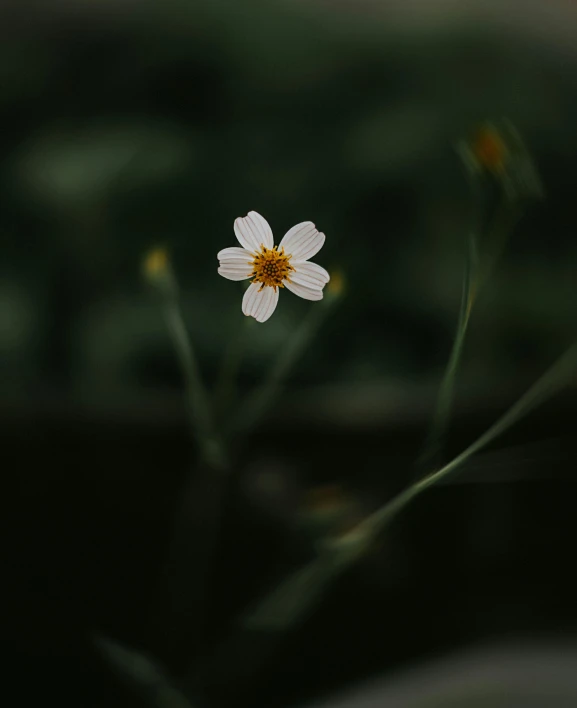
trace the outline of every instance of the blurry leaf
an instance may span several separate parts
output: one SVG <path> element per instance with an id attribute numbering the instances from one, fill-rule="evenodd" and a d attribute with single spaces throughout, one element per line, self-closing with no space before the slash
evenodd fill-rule
<path id="1" fill-rule="evenodd" d="M 247 629 L 275 631 L 285 631 L 300 618 L 314 605 L 339 571 L 340 567 L 332 557 L 321 557 L 303 568 L 299 569 L 282 582 L 251 612 L 243 620 L 243 624 Z"/>
<path id="2" fill-rule="evenodd" d="M 249 613 L 243 619 L 243 624 L 247 629 L 254 630 L 284 632 L 304 617 L 316 604 L 334 580 L 365 553 L 372 539 L 361 524 L 343 535 L 320 541 L 318 545 L 319 554 L 317 558 L 287 577 Z"/>
<path id="3" fill-rule="evenodd" d="M 40 198 L 59 204 L 80 202 L 100 196 L 112 186 L 116 187 L 133 188 L 159 182 L 188 164 L 191 154 L 189 141 L 173 127 L 140 122 L 132 124 L 119 122 L 110 124 L 94 124 L 87 128 L 76 131 L 70 128 L 48 131 L 27 145 L 21 155 L 18 170 L 21 182 Z"/>
<path id="4" fill-rule="evenodd" d="M 94 635 L 93 640 L 97 648 L 121 677 L 127 680 L 140 690 L 151 705 L 161 708 L 191 708 L 191 704 L 183 694 L 174 685 L 167 675 L 152 661 L 142 654 L 102 635 Z"/>

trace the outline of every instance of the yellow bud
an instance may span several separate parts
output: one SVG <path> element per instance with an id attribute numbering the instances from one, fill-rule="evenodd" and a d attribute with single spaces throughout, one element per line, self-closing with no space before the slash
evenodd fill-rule
<path id="1" fill-rule="evenodd" d="M 346 282 L 344 274 L 342 270 L 337 268 L 332 272 L 330 274 L 331 277 L 326 287 L 328 294 L 334 297 L 338 297 L 344 293 L 346 286 Z"/>
<path id="2" fill-rule="evenodd" d="M 146 279 L 150 281 L 157 281 L 162 278 L 167 276 L 169 268 L 169 256 L 166 248 L 162 247 L 157 247 L 150 250 L 145 256 L 143 260 L 143 274 Z"/>

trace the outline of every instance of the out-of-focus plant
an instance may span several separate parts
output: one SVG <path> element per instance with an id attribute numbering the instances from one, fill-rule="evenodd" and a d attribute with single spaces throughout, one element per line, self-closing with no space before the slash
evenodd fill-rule
<path id="1" fill-rule="evenodd" d="M 173 602 L 196 634 L 200 634 L 204 619 L 207 591 L 220 523 L 222 500 L 228 477 L 234 466 L 233 454 L 245 436 L 257 426 L 274 401 L 290 371 L 321 325 L 326 314 L 337 300 L 342 289 L 342 274 L 337 274 L 336 288 L 327 289 L 327 297 L 309 313 L 281 350 L 259 386 L 232 411 L 236 375 L 240 366 L 247 327 L 260 326 L 272 315 L 277 304 L 280 289 L 286 288 L 304 299 L 315 301 L 323 300 L 323 289 L 331 278 L 325 269 L 309 260 L 324 245 L 325 237 L 311 222 L 303 222 L 289 230 L 278 247 L 274 245 L 272 231 L 265 219 L 256 212 L 249 212 L 248 216 L 235 220 L 234 229 L 241 246 L 228 248 L 218 252 L 219 274 L 230 280 L 252 280 L 243 297 L 242 309 L 247 318 L 245 327 L 231 342 L 223 361 L 215 393 L 210 396 L 202 380 L 191 338 L 188 333 L 179 302 L 177 282 L 168 252 L 165 247 L 155 247 L 145 254 L 142 265 L 142 275 L 158 298 L 183 376 L 192 434 L 198 445 L 200 459 L 189 478 L 176 517 L 167 574 L 171 579 Z"/>
<path id="2" fill-rule="evenodd" d="M 186 390 L 186 395 L 191 422 L 191 429 L 205 460 L 212 466 L 223 469 L 227 464 L 226 455 L 222 441 L 215 427 L 209 399 L 200 373 L 196 355 L 191 339 L 188 335 L 179 303 L 177 285 L 168 252 L 164 247 L 155 247 L 145 255 L 142 267 L 144 277 L 159 296 L 163 313 L 184 378 Z"/>
<path id="3" fill-rule="evenodd" d="M 530 202 L 543 196 L 542 185 L 533 161 L 518 132 L 509 121 L 485 123 L 476 127 L 469 136 L 458 143 L 457 150 L 468 172 L 475 216 L 466 238 L 462 292 L 458 319 L 451 352 L 442 378 L 424 450 L 417 462 L 422 473 L 442 455 L 443 439 L 449 422 L 455 384 L 462 357 L 473 308 L 481 290 L 493 272 L 519 219 Z"/>
<path id="4" fill-rule="evenodd" d="M 332 536 L 319 546 L 319 558 L 283 582 L 266 598 L 247 613 L 243 620 L 244 626 L 251 629 L 283 630 L 289 627 L 311 606 L 331 580 L 364 555 L 373 545 L 377 534 L 413 499 L 431 486 L 444 480 L 519 419 L 565 384 L 577 368 L 577 347 L 570 349 L 508 412 L 462 453 L 446 464 L 439 464 L 443 437 L 449 422 L 454 387 L 473 306 L 481 287 L 488 279 L 522 211 L 531 200 L 542 196 L 543 192 L 535 166 L 518 133 L 509 122 L 479 125 L 468 139 L 459 143 L 458 150 L 468 170 L 478 216 L 467 237 L 460 311 L 453 346 L 441 383 L 425 449 L 418 462 L 422 477 L 355 527 L 336 537 Z"/>
<path id="5" fill-rule="evenodd" d="M 379 535 L 410 502 L 431 487 L 446 480 L 507 429 L 574 378 L 577 367 L 577 345 L 571 347 L 512 407 L 472 444 L 447 463 L 439 462 L 444 434 L 449 423 L 455 383 L 473 306 L 496 264 L 521 213 L 531 200 L 542 195 L 542 187 L 530 156 L 516 130 L 508 122 L 480 125 L 471 137 L 459 144 L 459 151 L 469 172 L 478 217 L 468 236 L 459 316 L 452 351 L 443 377 L 425 450 L 419 461 L 421 477 L 373 513 L 361 515 L 353 500 L 336 485 L 320 488 L 304 500 L 300 521 L 313 541 L 316 557 L 276 585 L 271 592 L 244 613 L 230 644 L 236 653 L 257 640 L 256 665 L 287 630 L 305 617 L 335 578 L 374 549 Z M 336 270 L 331 280 L 326 270 L 308 261 L 323 246 L 324 238 L 309 221 L 298 225 L 288 232 L 276 248 L 268 223 L 254 211 L 234 224 L 241 246 L 219 251 L 219 273 L 231 280 L 253 279 L 243 296 L 243 312 L 258 322 L 266 322 L 277 306 L 279 288 L 286 287 L 307 300 L 322 300 L 325 284 L 327 290 L 322 304 L 314 306 L 287 342 L 255 391 L 235 407 L 233 391 L 241 360 L 243 331 L 225 358 L 216 396 L 207 395 L 178 301 L 178 289 L 168 253 L 163 247 L 151 250 L 143 261 L 143 276 L 157 293 L 183 374 L 192 429 L 201 454 L 205 491 L 217 489 L 208 512 L 216 522 L 199 530 L 195 540 L 186 536 L 187 525 L 180 527 L 182 544 L 190 543 L 208 558 L 214 549 L 223 482 L 232 468 L 236 442 L 257 426 L 277 397 L 289 373 L 345 289 L 344 276 Z M 134 654 L 98 639 L 101 647 L 117 665 L 134 660 Z M 207 582 L 207 567 L 193 566 L 187 576 L 189 583 L 201 585 Z M 193 666 L 185 686 L 202 686 L 203 663 Z M 149 662 L 148 683 L 155 681 L 159 671 Z M 185 494 L 184 516 L 195 513 Z M 200 605 L 193 609 L 197 615 L 205 609 Z M 216 660 L 216 670 L 221 672 L 223 663 Z"/>
<path id="6" fill-rule="evenodd" d="M 85 126 L 55 125 L 26 144 L 19 155 L 17 178 L 29 190 L 32 197 L 52 205 L 56 208 L 77 210 L 79 206 L 98 203 L 107 198 L 115 185 L 133 189 L 148 185 L 156 185 L 184 169 L 192 153 L 190 143 L 186 135 L 182 135 L 172 126 L 155 122 L 105 121 L 96 120 Z"/>

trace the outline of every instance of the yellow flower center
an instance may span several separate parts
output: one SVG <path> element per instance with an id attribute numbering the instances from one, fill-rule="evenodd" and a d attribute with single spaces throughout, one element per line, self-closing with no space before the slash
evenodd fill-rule
<path id="1" fill-rule="evenodd" d="M 251 275 L 254 283 L 262 283 L 261 289 L 265 286 L 274 287 L 284 287 L 283 282 L 294 269 L 290 264 L 291 255 L 286 255 L 283 248 L 277 251 L 277 245 L 270 249 L 261 244 L 261 251 L 256 254 L 252 262 L 253 270 Z"/>

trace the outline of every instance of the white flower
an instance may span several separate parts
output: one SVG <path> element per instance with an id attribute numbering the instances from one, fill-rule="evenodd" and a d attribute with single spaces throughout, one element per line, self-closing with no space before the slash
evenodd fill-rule
<path id="1" fill-rule="evenodd" d="M 245 315 L 254 317 L 258 322 L 264 322 L 272 315 L 278 302 L 279 289 L 285 287 L 302 298 L 315 301 L 323 299 L 323 289 L 330 277 L 325 269 L 309 261 L 323 246 L 326 236 L 317 230 L 312 222 L 302 222 L 291 228 L 283 237 L 278 247 L 274 243 L 272 231 L 267 221 L 257 213 L 251 210 L 246 217 L 236 219 L 234 223 L 235 234 L 242 247 L 233 247 L 222 250 L 217 254 L 220 263 L 218 273 L 229 280 L 253 279 L 243 298 L 242 310 Z"/>

